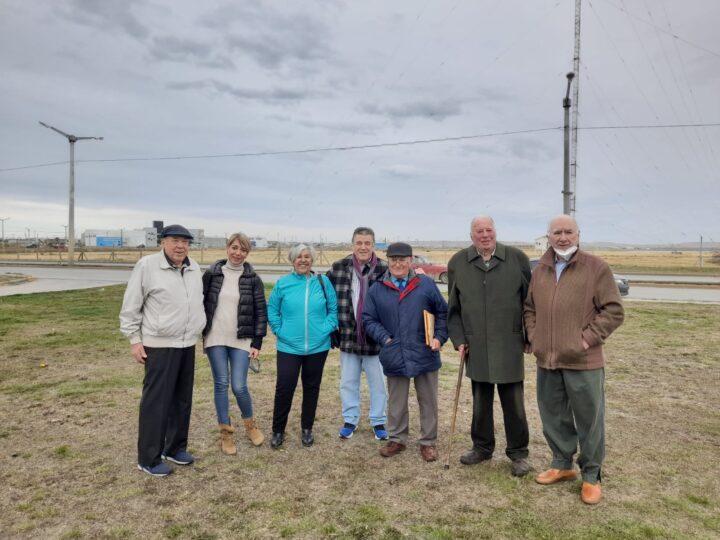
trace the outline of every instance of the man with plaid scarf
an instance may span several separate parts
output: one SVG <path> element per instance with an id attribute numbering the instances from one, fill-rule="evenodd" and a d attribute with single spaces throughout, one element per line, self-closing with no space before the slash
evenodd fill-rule
<path id="1" fill-rule="evenodd" d="M 369 390 L 370 402 L 368 418 L 376 439 L 387 440 L 388 434 L 385 429 L 387 395 L 384 376 L 378 357 L 379 347 L 370 337 L 365 335 L 362 320 L 363 307 L 368 289 L 377 281 L 381 280 L 388 268 L 387 263 L 377 257 L 374 251 L 375 237 L 374 231 L 368 227 L 357 227 L 352 236 L 352 254 L 334 263 L 327 275 L 336 290 L 338 313 L 341 374 L 340 391 L 344 424 L 339 431 L 340 438 L 349 439 L 357 429 L 360 418 L 360 395 L 361 373 L 365 372 Z"/>

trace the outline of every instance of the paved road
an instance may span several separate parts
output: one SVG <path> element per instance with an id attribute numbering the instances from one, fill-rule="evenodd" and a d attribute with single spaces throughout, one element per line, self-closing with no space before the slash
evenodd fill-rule
<path id="1" fill-rule="evenodd" d="M 99 287 L 106 285 L 126 283 L 130 273 L 130 268 L 79 268 L 36 266 L 0 266 L 0 273 L 19 273 L 35 277 L 34 281 L 16 285 L 0 286 L 0 296 Z M 714 303 L 720 303 L 720 288 L 647 287 L 631 284 L 630 295 L 624 298 L 631 300 L 645 300 Z M 259 272 L 264 282 L 273 283 L 284 273 L 266 272 L 263 267 Z M 438 284 L 440 291 L 447 292 L 447 285 Z"/>
<path id="2" fill-rule="evenodd" d="M 639 281 L 657 283 L 676 283 L 699 284 L 707 284 L 720 285 L 720 276 L 702 275 L 655 275 L 633 274 L 621 274 L 630 280 L 632 287 L 632 282 Z"/>
<path id="3" fill-rule="evenodd" d="M 35 266 L 29 267 L 17 266 L 0 267 L 0 275 L 6 273 L 18 273 L 35 277 L 33 281 L 15 285 L 0 286 L 0 296 L 56 291 L 81 289 L 126 283 L 129 278 L 131 270 L 127 268 L 119 269 L 97 268 L 85 268 L 49 267 Z M 281 274 L 270 274 L 260 273 L 261 278 L 267 283 L 274 283 Z"/>

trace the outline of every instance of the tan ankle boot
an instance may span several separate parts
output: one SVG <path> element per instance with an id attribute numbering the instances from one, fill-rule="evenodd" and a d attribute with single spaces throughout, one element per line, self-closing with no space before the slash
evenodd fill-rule
<path id="1" fill-rule="evenodd" d="M 254 418 L 247 418 L 243 420 L 248 438 L 252 441 L 253 445 L 258 446 L 262 444 L 264 440 L 264 436 L 261 431 L 257 427 Z"/>
<path id="2" fill-rule="evenodd" d="M 235 429 L 231 425 L 221 424 L 219 426 L 220 428 L 221 438 L 220 442 L 221 450 L 224 454 L 233 455 L 237 453 L 237 449 L 234 440 L 233 436 Z"/>

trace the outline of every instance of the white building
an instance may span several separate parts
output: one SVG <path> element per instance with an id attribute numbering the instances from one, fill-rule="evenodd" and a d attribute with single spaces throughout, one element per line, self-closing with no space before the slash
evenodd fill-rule
<path id="1" fill-rule="evenodd" d="M 536 251 L 540 253 L 544 253 L 549 247 L 549 240 L 547 235 L 542 235 L 544 236 L 537 237 L 534 242 L 534 247 Z"/>
<path id="2" fill-rule="evenodd" d="M 81 236 L 81 244 L 87 247 L 157 247 L 157 231 L 153 228 L 145 228 L 143 229 L 116 229 L 110 230 L 92 229 L 84 231 Z"/>

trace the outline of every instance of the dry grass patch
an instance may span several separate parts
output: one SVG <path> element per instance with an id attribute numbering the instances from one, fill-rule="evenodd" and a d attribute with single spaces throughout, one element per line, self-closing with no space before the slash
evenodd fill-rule
<path id="1" fill-rule="evenodd" d="M 293 406 L 284 449 L 256 448 L 239 432 L 237 457 L 219 454 L 210 369 L 198 348 L 190 447 L 198 462 L 160 480 L 139 473 L 135 467 L 137 420 L 142 371 L 131 359 L 126 341 L 117 333 L 117 318 L 123 287 L 0 298 L 0 449 L 2 537 L 16 538 L 430 538 L 713 538 L 720 535 L 720 491 L 717 486 L 720 415 L 717 408 L 720 374 L 719 306 L 633 303 L 627 306 L 627 322 L 609 342 L 607 378 L 608 453 L 604 475 L 605 500 L 596 508 L 580 503 L 578 482 L 546 487 L 510 476 L 501 417 L 496 413 L 498 448 L 492 462 L 467 468 L 456 461 L 469 444 L 471 401 L 468 381 L 464 381 L 450 470 L 443 469 L 458 362 L 455 354 L 446 346 L 440 380 L 440 463 L 424 464 L 414 442 L 397 458 L 383 459 L 365 422 L 350 441 L 336 437 L 340 423 L 338 355 L 332 351 L 325 373 L 316 423 L 316 445 L 306 450 L 300 443 L 299 404 Z M 259 426 L 269 435 L 275 378 L 273 338 L 263 346 L 261 373 L 249 375 Z M 528 357 L 526 402 L 531 432 L 531 462 L 538 471 L 547 465 L 550 454 L 543 439 L 534 396 L 534 367 Z M 411 407 L 411 437 L 417 436 L 417 408 Z"/>

